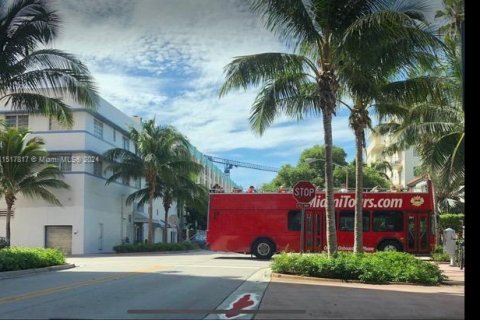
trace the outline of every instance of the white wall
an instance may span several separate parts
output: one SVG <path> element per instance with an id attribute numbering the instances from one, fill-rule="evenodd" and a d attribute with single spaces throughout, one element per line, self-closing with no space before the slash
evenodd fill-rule
<path id="1" fill-rule="evenodd" d="M 84 229 L 83 204 L 83 175 L 66 175 L 65 180 L 70 186 L 70 190 L 55 190 L 54 193 L 63 205 L 63 207 L 57 207 L 38 199 L 34 200 L 26 199 L 20 195 L 17 196 L 17 200 L 15 204 L 15 214 L 11 221 L 11 242 L 13 246 L 32 247 L 45 247 L 45 226 L 52 225 L 72 225 L 72 254 L 80 254 L 84 253 L 83 242 Z M 0 217 L 0 236 L 5 236 L 5 217 Z M 6 204 L 2 203 L 0 208 L 6 208 Z"/>
<path id="2" fill-rule="evenodd" d="M 128 235 L 126 233 L 128 221 L 128 214 L 131 214 L 132 206 L 125 205 L 125 200 L 128 195 L 136 189 L 116 183 L 112 183 L 106 186 L 105 180 L 97 177 L 86 175 L 85 178 L 85 235 L 84 239 L 86 252 L 113 252 L 113 246 L 120 244 L 122 239 Z M 99 224 L 103 224 L 103 238 L 100 245 L 99 236 L 100 238 L 100 229 Z M 122 209 L 123 211 L 123 221 L 122 218 Z"/>

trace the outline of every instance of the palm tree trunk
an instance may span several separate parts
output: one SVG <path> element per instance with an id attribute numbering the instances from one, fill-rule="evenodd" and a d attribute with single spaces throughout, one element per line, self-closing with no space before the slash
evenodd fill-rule
<path id="1" fill-rule="evenodd" d="M 363 253 L 363 198 L 363 130 L 356 129 L 355 132 L 356 154 L 356 173 L 355 202 L 354 234 L 354 253 Z"/>
<path id="2" fill-rule="evenodd" d="M 335 254 L 337 250 L 337 244 L 334 201 L 333 188 L 333 174 L 332 151 L 332 109 L 325 108 L 322 113 L 323 117 L 325 148 L 325 175 L 326 197 L 327 206 L 326 209 L 326 225 L 327 247 L 328 256 L 331 256 Z"/>
<path id="3" fill-rule="evenodd" d="M 168 225 L 168 221 L 167 223 L 168 217 L 168 213 L 170 206 L 164 203 L 164 212 L 165 210 L 164 218 L 164 222 L 163 239 L 163 243 L 167 243 L 167 239 Z"/>
<path id="4" fill-rule="evenodd" d="M 179 219 L 179 223 L 177 225 L 177 233 L 179 241 L 180 242 L 184 241 L 185 240 L 183 236 L 184 225 L 183 216 L 183 201 L 179 200 L 177 200 L 177 215 Z"/>
<path id="5" fill-rule="evenodd" d="M 11 193 L 6 191 L 5 198 L 7 206 L 6 221 L 6 237 L 7 245 L 10 246 L 11 240 L 11 214 L 13 205 L 15 201 L 15 196 Z"/>
<path id="6" fill-rule="evenodd" d="M 153 203 L 154 195 L 154 191 L 152 188 L 149 193 L 149 199 L 148 218 L 148 244 L 153 244 L 154 242 L 154 238 L 153 219 Z"/>
<path id="7" fill-rule="evenodd" d="M 10 221 L 11 219 L 11 206 L 8 206 L 7 204 L 6 222 L 6 239 L 8 247 L 10 245 L 11 233 Z"/>

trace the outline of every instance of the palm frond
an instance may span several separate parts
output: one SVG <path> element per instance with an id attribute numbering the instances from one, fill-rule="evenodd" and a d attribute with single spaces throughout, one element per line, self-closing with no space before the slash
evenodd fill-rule
<path id="1" fill-rule="evenodd" d="M 277 115 L 283 113 L 295 119 L 300 120 L 306 115 L 316 115 L 320 113 L 321 109 L 317 84 L 311 82 L 304 74 L 294 74 L 280 77 L 266 83 L 257 96 L 252 106 L 249 119 L 252 129 L 261 135 L 267 127 L 271 125 L 275 119 Z"/>
<path id="2" fill-rule="evenodd" d="M 32 114 L 41 114 L 48 117 L 53 117 L 61 123 L 71 127 L 73 124 L 73 115 L 71 110 L 61 99 L 48 97 L 42 94 L 22 92 L 24 93 L 12 93 L 0 97 L 0 101 L 14 110 L 26 111 Z"/>
<path id="3" fill-rule="evenodd" d="M 131 193 L 126 199 L 126 204 L 128 205 L 132 205 L 130 204 L 135 203 L 141 205 L 149 202 L 149 188 L 144 188 Z"/>
<path id="4" fill-rule="evenodd" d="M 264 19 L 266 28 L 272 31 L 288 44 L 293 44 L 295 47 L 301 43 L 307 43 L 311 46 L 316 46 L 318 41 L 322 39 L 319 27 L 315 25 L 315 20 L 310 8 L 306 6 L 304 1 L 300 0 L 284 0 L 280 1 L 274 0 L 253 0 L 250 7 L 253 12 L 260 15 Z"/>
<path id="5" fill-rule="evenodd" d="M 222 97 L 232 90 L 241 88 L 246 89 L 250 86 L 256 86 L 264 82 L 274 79 L 277 75 L 294 74 L 302 74 L 306 73 L 313 74 L 317 72 L 314 64 L 310 60 L 303 56 L 293 54 L 279 53 L 264 53 L 254 55 L 237 57 L 225 67 L 224 71 L 226 79 L 219 92 L 219 96 Z"/>

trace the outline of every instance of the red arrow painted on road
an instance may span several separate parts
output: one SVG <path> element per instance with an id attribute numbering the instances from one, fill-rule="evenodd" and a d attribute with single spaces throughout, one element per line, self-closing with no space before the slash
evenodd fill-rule
<path id="1" fill-rule="evenodd" d="M 232 306 L 232 309 L 226 313 L 225 314 L 227 318 L 231 318 L 236 316 L 239 315 L 241 310 L 251 306 L 255 304 L 255 301 L 251 299 L 251 295 L 249 294 L 245 294 L 240 298 L 235 301 Z"/>

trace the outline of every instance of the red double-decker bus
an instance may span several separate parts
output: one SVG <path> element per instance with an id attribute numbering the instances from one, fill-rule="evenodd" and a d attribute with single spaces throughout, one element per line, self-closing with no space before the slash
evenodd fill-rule
<path id="1" fill-rule="evenodd" d="M 258 258 L 269 259 L 276 251 L 300 251 L 301 211 L 291 193 L 210 193 L 207 235 L 207 244 L 210 250 L 246 253 L 252 253 Z M 388 249 L 416 253 L 429 253 L 435 244 L 433 218 L 433 197 L 429 183 L 429 192 L 365 192 L 363 202 L 363 242 L 365 251 L 384 250 Z M 326 250 L 326 240 L 325 211 L 326 201 L 324 193 L 316 193 L 315 197 L 310 203 L 310 208 L 305 210 L 304 223 L 304 251 L 309 252 L 320 252 Z M 352 250 L 354 241 L 354 213 L 355 197 L 354 193 L 339 193 L 334 194 L 338 248 L 340 250 Z"/>

